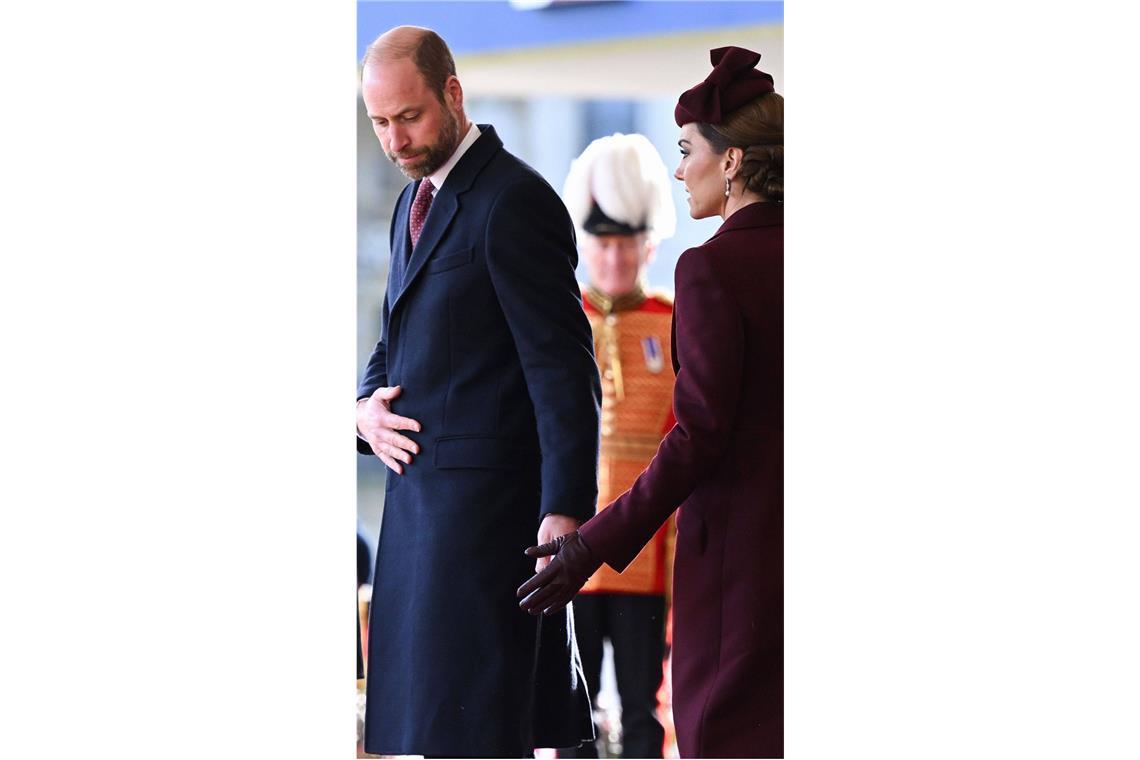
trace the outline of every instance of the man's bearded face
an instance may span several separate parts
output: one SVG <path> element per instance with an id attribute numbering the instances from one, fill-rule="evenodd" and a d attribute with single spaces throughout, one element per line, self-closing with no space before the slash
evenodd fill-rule
<path id="1" fill-rule="evenodd" d="M 433 141 L 420 145 L 412 145 L 395 152 L 386 151 L 387 156 L 409 179 L 418 180 L 435 173 L 450 157 L 460 142 L 458 116 L 445 106 L 439 103 L 441 112 L 440 127 Z"/>

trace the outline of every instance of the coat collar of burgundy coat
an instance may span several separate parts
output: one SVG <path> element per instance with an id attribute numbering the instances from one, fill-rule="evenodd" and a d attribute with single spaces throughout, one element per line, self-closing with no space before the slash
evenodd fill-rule
<path id="1" fill-rule="evenodd" d="M 784 207 L 782 202 L 757 202 L 739 209 L 730 216 L 720 227 L 710 240 L 714 239 L 724 233 L 732 230 L 750 228 L 770 226 L 783 226 Z"/>

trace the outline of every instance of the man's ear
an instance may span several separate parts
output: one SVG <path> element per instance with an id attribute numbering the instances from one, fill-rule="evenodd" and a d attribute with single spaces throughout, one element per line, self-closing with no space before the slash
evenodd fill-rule
<path id="1" fill-rule="evenodd" d="M 453 109 L 457 111 L 462 111 L 464 98 L 462 88 L 458 78 L 454 75 L 450 75 L 444 86 L 444 90 L 445 98 Z"/>
<path id="2" fill-rule="evenodd" d="M 645 244 L 646 256 L 645 261 L 646 265 L 652 263 L 656 252 L 657 247 L 656 243 L 652 242 L 647 238 Z"/>

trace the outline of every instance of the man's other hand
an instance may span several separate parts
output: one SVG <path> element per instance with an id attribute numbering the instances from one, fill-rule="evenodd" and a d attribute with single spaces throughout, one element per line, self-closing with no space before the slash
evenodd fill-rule
<path id="1" fill-rule="evenodd" d="M 378 388 L 370 397 L 358 400 L 356 410 L 357 429 L 360 436 L 369 443 L 374 453 L 392 470 L 398 474 L 403 474 L 403 463 L 409 464 L 420 451 L 419 445 L 397 431 L 402 430 L 421 432 L 421 424 L 416 420 L 399 416 L 391 412 L 389 403 L 403 393 L 400 386 Z"/>
<path id="2" fill-rule="evenodd" d="M 575 531 L 580 525 L 579 521 L 571 517 L 558 514 L 547 514 L 540 524 L 537 535 L 537 545 L 543 545 L 553 541 L 558 537 Z M 536 560 L 535 569 L 536 574 L 550 564 L 551 558 L 547 556 L 541 556 Z"/>

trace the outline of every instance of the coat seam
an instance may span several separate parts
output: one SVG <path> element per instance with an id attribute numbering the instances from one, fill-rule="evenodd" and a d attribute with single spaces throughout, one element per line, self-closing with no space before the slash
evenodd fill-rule
<path id="1" fill-rule="evenodd" d="M 447 414 L 450 398 L 450 389 L 452 381 L 454 364 L 454 358 L 452 354 L 454 345 L 451 334 L 453 326 L 452 317 L 452 300 L 450 292 L 446 299 L 447 325 L 446 335 L 447 337 L 447 348 L 446 353 L 448 366 L 447 367 L 447 382 L 444 391 L 444 402 L 442 406 L 441 421 L 440 426 L 441 432 L 447 430 Z"/>
<path id="2" fill-rule="evenodd" d="M 697 726 L 698 734 L 696 745 L 698 757 L 702 757 L 706 754 L 703 750 L 708 706 L 713 694 L 716 693 L 721 670 L 722 658 L 722 647 L 725 628 L 725 603 L 723 595 L 723 590 L 725 586 L 725 570 L 727 563 L 727 552 L 722 546 L 721 557 L 719 613 L 719 628 L 716 640 L 716 666 L 712 680 L 704 698 Z"/>

